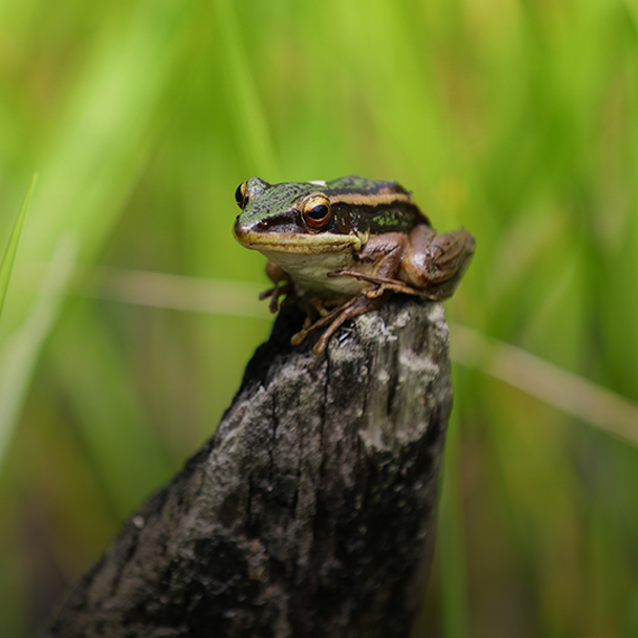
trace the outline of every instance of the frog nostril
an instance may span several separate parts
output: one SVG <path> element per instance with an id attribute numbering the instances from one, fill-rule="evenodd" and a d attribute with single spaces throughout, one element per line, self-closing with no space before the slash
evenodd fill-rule
<path id="1" fill-rule="evenodd" d="M 278 214 L 268 215 L 253 224 L 252 228 L 258 232 L 283 232 L 286 230 L 290 230 L 291 223 L 295 223 L 288 214 Z"/>

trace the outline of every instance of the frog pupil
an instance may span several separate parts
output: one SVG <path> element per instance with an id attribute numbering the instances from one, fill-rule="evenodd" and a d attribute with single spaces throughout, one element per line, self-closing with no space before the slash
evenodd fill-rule
<path id="1" fill-rule="evenodd" d="M 311 209 L 307 212 L 307 216 L 316 221 L 320 221 L 324 219 L 328 214 L 328 207 L 322 204 L 317 206 L 316 206 Z"/>
<path id="2" fill-rule="evenodd" d="M 244 182 L 238 186 L 238 187 L 235 193 L 235 199 L 238 206 L 243 209 L 247 203 L 247 197 L 245 194 L 243 187 L 244 187 Z"/>

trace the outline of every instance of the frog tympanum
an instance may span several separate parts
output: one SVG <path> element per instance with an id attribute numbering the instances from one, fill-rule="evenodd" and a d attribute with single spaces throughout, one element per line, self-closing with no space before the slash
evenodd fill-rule
<path id="1" fill-rule="evenodd" d="M 237 188 L 236 201 L 242 211 L 234 224 L 234 235 L 242 245 L 259 251 L 269 259 L 265 270 L 275 286 L 261 294 L 261 299 L 271 297 L 270 309 L 276 313 L 281 295 L 297 299 L 308 313 L 304 326 L 292 339 L 292 345 L 300 344 L 311 331 L 326 328 L 313 349 L 316 355 L 324 350 L 329 339 L 346 320 L 381 306 L 392 291 L 437 300 L 451 296 L 468 265 L 475 245 L 472 235 L 463 228 L 439 235 L 405 189 L 395 181 L 374 181 L 352 175 L 328 182 L 321 181 L 273 184 L 253 176 Z"/>

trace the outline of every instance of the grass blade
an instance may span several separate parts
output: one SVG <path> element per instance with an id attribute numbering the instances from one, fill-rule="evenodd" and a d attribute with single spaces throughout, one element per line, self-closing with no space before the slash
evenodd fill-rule
<path id="1" fill-rule="evenodd" d="M 33 374 L 42 345 L 48 336 L 57 318 L 65 290 L 74 267 L 79 245 L 73 236 L 67 234 L 58 240 L 53 258 L 43 282 L 41 291 L 26 321 L 22 326 L 7 337 L 0 352 L 0 468 L 2 463 Z"/>
<path id="2" fill-rule="evenodd" d="M 29 186 L 14 226 L 0 266 L 0 315 L 1 315 L 11 275 L 13 265 L 25 217 L 37 179 L 37 173 L 34 173 Z"/>
<path id="3" fill-rule="evenodd" d="M 485 337 L 470 327 L 454 323 L 453 328 L 453 347 L 451 355 L 453 360 L 467 367 L 477 367 L 485 373 L 510 385 L 581 421 L 634 446 L 638 445 L 638 404 L 590 380 L 561 368 L 516 346 Z"/>

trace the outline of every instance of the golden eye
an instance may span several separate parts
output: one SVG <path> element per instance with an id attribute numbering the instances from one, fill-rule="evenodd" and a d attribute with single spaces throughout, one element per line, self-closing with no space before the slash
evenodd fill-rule
<path id="1" fill-rule="evenodd" d="M 243 183 L 239 185 L 235 193 L 235 199 L 238 206 L 242 209 L 244 209 L 248 202 L 249 197 L 247 191 L 247 182 L 243 182 Z"/>
<path id="2" fill-rule="evenodd" d="M 330 203 L 327 197 L 323 195 L 316 195 L 309 198 L 304 202 L 303 211 L 304 218 L 309 227 L 314 229 L 318 229 L 324 226 L 330 219 Z"/>

